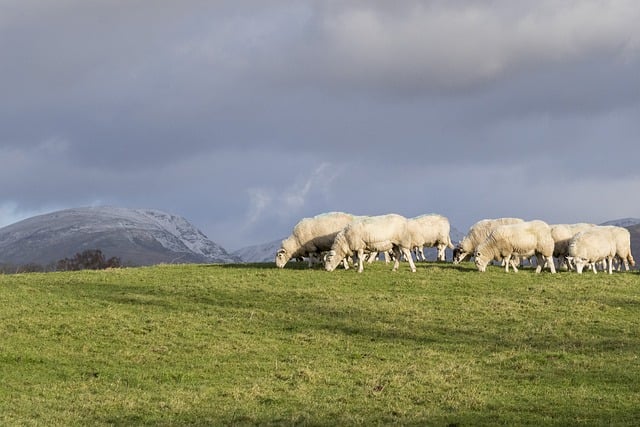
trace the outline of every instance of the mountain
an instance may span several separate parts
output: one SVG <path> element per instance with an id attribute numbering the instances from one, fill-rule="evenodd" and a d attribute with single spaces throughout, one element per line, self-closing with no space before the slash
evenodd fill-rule
<path id="1" fill-rule="evenodd" d="M 239 262 L 238 258 L 228 254 L 223 248 L 210 240 L 184 218 L 156 210 L 131 209 L 112 207 L 89 207 L 63 210 L 30 218 L 0 229 L 0 263 L 20 265 L 31 263 L 46 265 L 61 259 L 73 257 L 77 253 L 92 249 L 100 249 L 106 257 L 119 257 L 124 265 L 149 265 L 161 263 L 220 263 Z"/>
<path id="2" fill-rule="evenodd" d="M 238 257 L 243 262 L 254 263 L 275 262 L 275 254 L 280 247 L 281 243 L 286 237 L 267 243 L 242 248 L 236 251 L 232 252 L 232 256 Z"/>
<path id="3" fill-rule="evenodd" d="M 623 227 L 630 227 L 635 225 L 640 224 L 640 219 L 638 218 L 622 218 L 624 219 L 620 219 L 608 221 L 601 224 L 599 225 L 613 225 Z"/>

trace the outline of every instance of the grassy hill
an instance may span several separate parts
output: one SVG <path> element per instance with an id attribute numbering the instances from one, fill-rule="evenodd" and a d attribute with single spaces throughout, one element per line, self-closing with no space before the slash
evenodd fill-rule
<path id="1" fill-rule="evenodd" d="M 412 275 L 405 264 L 395 274 L 383 263 L 365 267 L 365 272 L 308 270 L 295 264 L 281 271 L 270 265 L 188 265 L 78 272 L 0 276 L 0 425 L 377 425 L 638 425 L 640 421 L 640 277 L 637 272 L 602 275 L 566 273 L 537 275 L 526 269 L 508 275 L 496 267 L 481 275 L 469 264 L 418 264 L 418 272 Z"/>

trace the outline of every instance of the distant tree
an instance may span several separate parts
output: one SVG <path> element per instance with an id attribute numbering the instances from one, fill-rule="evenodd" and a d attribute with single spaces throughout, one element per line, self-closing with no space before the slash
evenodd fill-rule
<path id="1" fill-rule="evenodd" d="M 117 257 L 106 258 L 100 249 L 93 249 L 91 250 L 86 250 L 81 253 L 76 253 L 75 257 L 61 259 L 56 264 L 56 271 L 76 271 L 88 269 L 93 270 L 122 267 L 121 259 Z"/>

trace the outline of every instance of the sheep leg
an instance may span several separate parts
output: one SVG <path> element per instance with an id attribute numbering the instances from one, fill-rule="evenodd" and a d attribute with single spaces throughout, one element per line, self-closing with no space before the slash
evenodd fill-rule
<path id="1" fill-rule="evenodd" d="M 613 257 L 607 257 L 606 261 L 608 261 L 608 273 L 611 274 L 613 273 Z"/>
<path id="2" fill-rule="evenodd" d="M 623 260 L 622 258 L 622 263 L 625 271 L 629 271 L 629 264 L 628 259 L 624 258 Z M 622 268 L 619 270 L 622 271 Z"/>
<path id="3" fill-rule="evenodd" d="M 398 247 L 394 247 L 392 250 L 394 255 L 394 265 L 392 269 L 392 271 L 397 271 L 399 267 L 399 260 L 402 255 L 401 251 Z M 412 259 L 410 253 L 408 259 Z"/>
<path id="4" fill-rule="evenodd" d="M 536 253 L 535 255 L 536 259 L 536 264 L 537 264 L 535 272 L 538 273 L 540 273 L 541 272 L 543 268 L 544 262 L 543 256 L 540 254 Z"/>
<path id="5" fill-rule="evenodd" d="M 362 273 L 363 272 L 364 256 L 364 251 L 363 249 L 359 249 L 357 252 L 358 264 L 358 273 Z"/>
<path id="6" fill-rule="evenodd" d="M 554 260 L 552 255 L 547 257 L 546 258 L 546 262 L 548 265 L 551 273 L 555 275 L 556 271 Z"/>
<path id="7" fill-rule="evenodd" d="M 405 248 L 401 248 L 400 250 L 404 253 L 405 257 L 407 257 L 412 272 L 416 272 L 416 268 L 413 260 L 410 253 L 410 250 Z"/>

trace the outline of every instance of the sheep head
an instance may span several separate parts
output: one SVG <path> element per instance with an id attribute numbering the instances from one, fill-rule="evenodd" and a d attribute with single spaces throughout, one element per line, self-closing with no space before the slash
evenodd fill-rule
<path id="1" fill-rule="evenodd" d="M 284 267 L 290 258 L 290 255 L 288 255 L 286 250 L 282 248 L 277 251 L 275 259 L 276 266 L 279 268 L 284 268 Z"/>
<path id="2" fill-rule="evenodd" d="M 453 250 L 453 264 L 457 264 L 461 262 L 466 258 L 467 254 L 467 252 L 462 248 L 461 244 L 458 244 Z"/>
<path id="3" fill-rule="evenodd" d="M 325 270 L 330 272 L 334 270 L 344 258 L 344 256 L 340 257 L 337 252 L 336 250 L 331 250 L 326 254 L 325 259 Z"/>
<path id="4" fill-rule="evenodd" d="M 480 272 L 485 272 L 487 266 L 489 262 L 493 257 L 487 256 L 486 254 L 479 252 L 481 251 L 476 251 L 474 255 L 475 260 L 475 264 L 477 268 Z"/>

